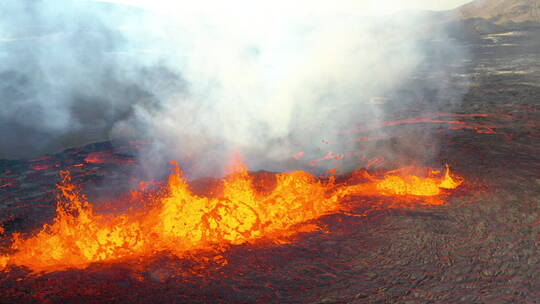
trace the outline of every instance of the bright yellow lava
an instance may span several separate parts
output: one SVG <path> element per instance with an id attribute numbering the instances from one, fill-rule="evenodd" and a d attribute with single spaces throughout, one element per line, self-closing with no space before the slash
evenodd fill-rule
<path id="1" fill-rule="evenodd" d="M 411 175 L 390 174 L 379 179 L 366 174 L 367 182 L 355 185 L 335 184 L 333 178 L 325 182 L 308 173 L 301 171 L 276 174 L 274 188 L 264 192 L 255 190 L 253 179 L 243 165 L 223 180 L 223 192 L 218 198 L 195 195 L 189 188 L 177 165 L 176 170 L 169 176 L 168 183 L 163 195 L 154 197 L 145 210 L 113 215 L 101 215 L 94 212 L 93 206 L 71 181 L 69 174 L 63 171 L 63 180 L 58 186 L 60 192 L 54 222 L 46 225 L 35 235 L 26 238 L 15 232 L 11 248 L 15 253 L 0 257 L 0 269 L 4 269 L 10 265 L 26 266 L 33 271 L 51 271 L 72 268 L 84 268 L 93 262 L 118 260 L 125 258 L 152 256 L 159 252 L 168 251 L 180 257 L 193 250 L 214 250 L 219 247 L 256 241 L 262 238 L 278 241 L 299 232 L 313 231 L 317 226 L 301 224 L 324 215 L 337 212 L 343 207 L 339 204 L 345 197 L 353 195 L 411 196 L 435 196 L 441 193 L 441 188 L 449 189 L 458 187 L 460 183 L 451 177 L 448 167 L 443 177 L 422 177 Z"/>

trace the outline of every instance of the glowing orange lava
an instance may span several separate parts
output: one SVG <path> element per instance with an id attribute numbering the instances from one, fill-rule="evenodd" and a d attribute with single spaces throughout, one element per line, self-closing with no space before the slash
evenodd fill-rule
<path id="1" fill-rule="evenodd" d="M 130 158 L 120 157 L 114 154 L 110 151 L 101 151 L 97 152 L 94 152 L 90 153 L 85 157 L 84 161 L 85 163 L 96 164 L 110 164 L 129 163 L 134 161 Z"/>
<path id="2" fill-rule="evenodd" d="M 347 132 L 366 132 L 378 129 L 403 125 L 422 124 L 432 124 L 447 125 L 449 130 L 472 130 L 479 134 L 505 134 L 494 130 L 500 126 L 496 125 L 486 125 L 480 122 L 467 122 L 456 119 L 459 118 L 476 118 L 481 117 L 486 118 L 491 116 L 490 114 L 484 113 L 459 114 L 455 113 L 425 113 L 417 117 L 412 117 L 404 119 L 392 121 L 384 121 L 377 125 L 371 126 L 359 126 L 355 130 Z M 366 136 L 362 136 L 355 139 L 355 141 L 364 141 L 379 140 L 389 138 L 384 136 L 374 137 Z M 445 117 L 456 118 L 455 120 L 441 119 Z M 507 117 L 504 119 L 514 119 Z"/>
<path id="3" fill-rule="evenodd" d="M 71 181 L 68 172 L 62 172 L 63 180 L 58 186 L 60 193 L 57 205 L 57 215 L 53 222 L 44 226 L 38 233 L 26 238 L 17 233 L 13 235 L 12 254 L 0 256 L 0 270 L 13 265 L 25 266 L 35 272 L 61 270 L 69 268 L 83 268 L 94 262 L 105 261 L 117 261 L 122 259 L 151 256 L 164 251 L 170 252 L 180 257 L 197 250 L 218 250 L 229 245 L 252 243 L 262 239 L 272 240 L 279 242 L 299 232 L 306 232 L 318 229 L 315 225 L 306 222 L 324 215 L 339 212 L 344 209 L 340 202 L 346 197 L 358 195 L 397 196 L 435 196 L 440 194 L 442 189 L 456 188 L 460 182 L 451 177 L 448 166 L 444 174 L 439 171 L 428 170 L 425 177 L 409 174 L 410 170 L 395 170 L 381 177 L 375 177 L 364 171 L 352 175 L 364 179 L 364 183 L 335 183 L 334 178 L 323 181 L 304 171 L 276 174 L 273 187 L 264 191 L 257 188 L 252 177 L 244 166 L 239 166 L 223 180 L 223 188 L 219 195 L 209 196 L 195 195 L 189 186 L 176 163 L 175 170 L 169 177 L 166 189 L 154 195 L 140 195 L 146 198 L 145 209 L 121 214 L 109 215 L 97 214 L 86 198 Z"/>

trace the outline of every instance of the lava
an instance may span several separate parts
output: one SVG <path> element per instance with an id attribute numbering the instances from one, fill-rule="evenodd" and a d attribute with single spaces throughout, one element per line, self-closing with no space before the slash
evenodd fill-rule
<path id="1" fill-rule="evenodd" d="M 340 160 L 344 158 L 345 156 L 345 154 L 339 154 L 337 155 L 330 151 L 324 156 L 320 158 L 313 160 L 310 162 L 310 166 L 314 167 L 317 166 L 318 163 L 322 161 L 331 159 L 336 160 Z"/>
<path id="2" fill-rule="evenodd" d="M 402 125 L 421 124 L 430 124 L 447 125 L 449 130 L 472 130 L 479 134 L 504 134 L 495 130 L 496 125 L 489 126 L 476 122 L 467 122 L 456 119 L 454 120 L 440 119 L 445 117 L 456 118 L 486 118 L 490 117 L 490 114 L 484 113 L 459 114 L 453 113 L 442 113 L 439 112 L 435 113 L 426 113 L 419 116 L 398 120 L 388 121 L 384 121 L 374 126 L 359 126 L 354 130 L 348 132 L 357 133 L 355 132 L 363 133 L 378 129 L 383 129 L 389 127 L 393 127 Z M 386 139 L 387 137 L 360 136 L 354 140 L 359 142 Z"/>
<path id="3" fill-rule="evenodd" d="M 303 171 L 274 174 L 275 183 L 264 183 L 265 187 L 257 186 L 254 178 L 243 165 L 234 167 L 233 172 L 222 180 L 222 189 L 212 196 L 197 195 L 193 193 L 177 164 L 173 163 L 174 167 L 167 184 L 157 191 L 149 192 L 142 188 L 134 192 L 133 197 L 145 200 L 143 208 L 119 214 L 98 214 L 86 197 L 71 180 L 69 172 L 61 171 L 62 181 L 57 185 L 59 190 L 55 219 L 32 236 L 24 237 L 19 233 L 14 233 L 9 255 L 0 256 L 0 268 L 5 270 L 12 266 L 24 266 L 35 272 L 63 270 L 71 268 L 84 268 L 95 262 L 108 262 L 153 256 L 161 252 L 169 252 L 179 257 L 198 251 L 220 251 L 231 245 L 254 243 L 264 239 L 280 243 L 300 232 L 310 232 L 320 228 L 309 222 L 324 215 L 344 211 L 345 207 L 341 203 L 345 198 L 355 196 L 386 196 L 402 200 L 406 197 L 434 197 L 441 194 L 444 190 L 458 187 L 461 180 L 451 176 L 448 166 L 444 172 L 411 167 L 384 173 L 381 177 L 361 170 L 354 172 L 348 181 L 337 183 L 334 177 L 322 179 Z M 442 203 L 437 200 L 428 200 L 422 204 L 435 205 Z M 407 208 L 414 208 L 416 203 L 411 203 Z M 226 260 L 222 259 L 221 263 L 226 264 Z M 423 170 L 425 174 L 416 174 Z"/>
<path id="4" fill-rule="evenodd" d="M 33 170 L 37 170 L 38 171 L 42 170 L 46 170 L 50 168 L 52 166 L 45 164 L 35 164 L 37 165 L 32 165 L 29 167 Z"/>
<path id="5" fill-rule="evenodd" d="M 130 163 L 134 162 L 134 160 L 127 157 L 124 157 L 114 154 L 110 151 L 100 151 L 98 152 L 93 152 L 88 154 L 84 159 L 85 163 L 96 164 L 113 164 L 126 163 Z"/>

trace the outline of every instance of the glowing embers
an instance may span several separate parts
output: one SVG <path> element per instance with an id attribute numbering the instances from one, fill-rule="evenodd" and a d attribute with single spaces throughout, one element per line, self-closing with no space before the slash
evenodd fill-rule
<path id="1" fill-rule="evenodd" d="M 448 167 L 445 173 L 426 169 L 425 176 L 410 174 L 411 168 L 388 172 L 380 177 L 373 176 L 364 171 L 357 171 L 348 182 L 336 183 L 332 177 L 324 181 L 302 171 L 288 173 L 270 174 L 258 179 L 249 174 L 244 166 L 236 166 L 232 173 L 224 179 L 212 196 L 194 195 L 176 164 L 174 171 L 169 177 L 167 187 L 151 193 L 140 190 L 132 197 L 144 200 L 144 208 L 114 215 L 95 214 L 93 207 L 72 183 L 67 172 L 62 172 L 63 180 L 58 186 L 61 193 L 58 199 L 57 214 L 52 224 L 46 225 L 34 236 L 24 238 L 19 234 L 13 235 L 12 255 L 0 257 L 0 269 L 12 265 L 26 266 L 34 271 L 54 271 L 73 267 L 82 269 L 93 262 L 106 261 L 116 261 L 128 258 L 147 257 L 166 251 L 182 257 L 196 250 L 218 251 L 230 245 L 250 243 L 263 239 L 282 242 L 294 234 L 316 230 L 317 226 L 308 222 L 321 216 L 347 209 L 340 203 L 348 196 L 384 196 L 395 197 L 397 201 L 407 195 L 418 196 L 434 196 L 440 194 L 442 188 L 456 188 L 459 184 L 450 175 Z"/>

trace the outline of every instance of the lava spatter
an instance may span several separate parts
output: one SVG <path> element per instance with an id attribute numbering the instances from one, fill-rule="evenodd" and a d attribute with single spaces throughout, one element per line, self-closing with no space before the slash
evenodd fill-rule
<path id="1" fill-rule="evenodd" d="M 400 199 L 406 196 L 433 197 L 441 194 L 442 189 L 452 189 L 458 187 L 461 182 L 451 176 L 449 168 L 443 173 L 431 169 L 426 176 L 413 175 L 406 170 L 395 170 L 379 177 L 365 172 L 362 183 L 336 183 L 333 177 L 323 180 L 303 171 L 274 174 L 275 182 L 273 188 L 262 191 L 254 186 L 254 179 L 243 164 L 235 166 L 233 172 L 223 179 L 221 193 L 212 197 L 194 194 L 178 166 L 174 163 L 174 169 L 168 179 L 168 184 L 155 195 L 133 195 L 150 201 L 144 203 L 145 208 L 114 215 L 104 215 L 96 213 L 93 206 L 73 183 L 67 170 L 62 172 L 62 180 L 58 185 L 59 193 L 55 219 L 32 236 L 25 237 L 17 233 L 13 235 L 12 254 L 0 257 L 0 270 L 13 265 L 25 266 L 35 272 L 87 267 L 90 263 L 116 261 L 128 258 L 147 257 L 166 251 L 181 257 L 198 250 L 211 251 L 231 245 L 254 243 L 262 239 L 273 240 L 278 243 L 294 234 L 316 230 L 316 225 L 300 225 L 316 218 L 343 210 L 342 201 L 348 196 L 385 196 Z M 416 207 L 411 203 L 410 208 Z"/>

